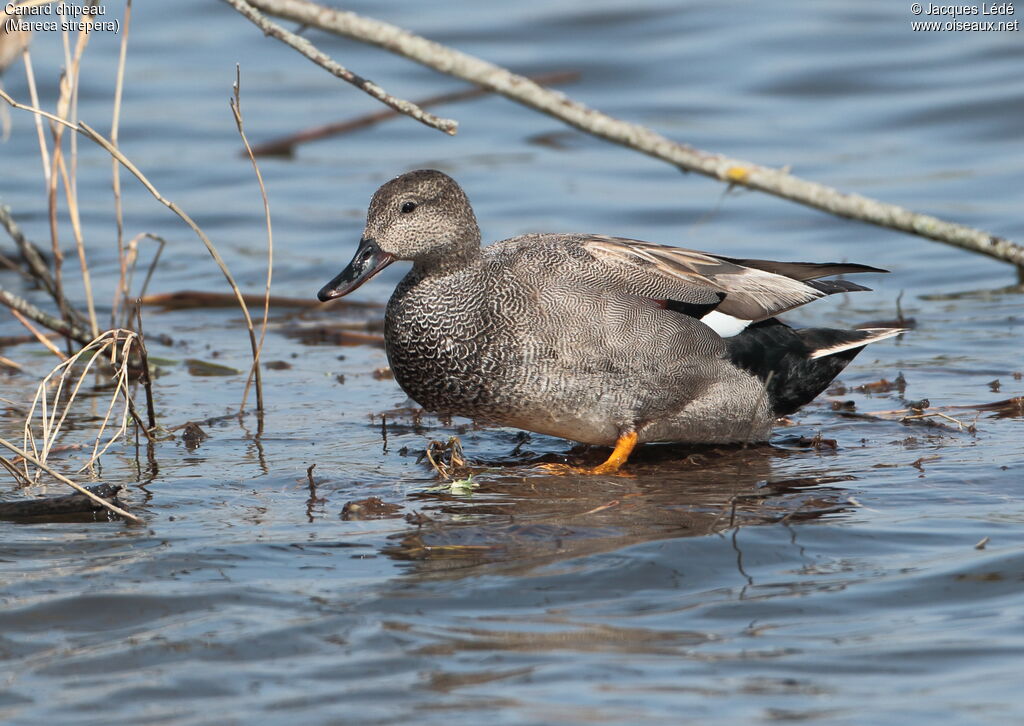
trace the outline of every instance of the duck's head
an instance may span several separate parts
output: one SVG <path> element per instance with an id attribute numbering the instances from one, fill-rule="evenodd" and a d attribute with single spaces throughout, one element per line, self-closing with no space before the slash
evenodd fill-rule
<path id="1" fill-rule="evenodd" d="M 476 220 L 467 197 L 458 184 L 444 173 L 434 170 L 417 170 L 402 175 L 386 183 L 374 194 L 369 207 L 365 229 L 353 259 L 345 269 L 318 292 L 321 302 L 343 296 L 353 291 L 392 262 L 398 260 L 410 260 L 427 272 L 460 266 L 479 253 L 480 236 Z"/>

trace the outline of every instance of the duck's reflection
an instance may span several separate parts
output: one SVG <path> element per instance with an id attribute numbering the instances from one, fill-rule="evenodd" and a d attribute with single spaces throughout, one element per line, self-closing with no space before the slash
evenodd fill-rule
<path id="1" fill-rule="evenodd" d="M 854 477 L 826 475 L 784 479 L 772 476 L 772 463 L 794 452 L 768 445 L 744 448 L 682 448 L 675 446 L 648 446 L 631 462 L 628 476 L 547 475 L 532 467 L 471 467 L 456 474 L 464 476 L 456 487 L 429 488 L 410 496 L 415 513 L 406 518 L 416 527 L 394 536 L 383 552 L 393 558 L 415 562 L 412 572 L 422 575 L 459 576 L 479 573 L 480 568 L 512 574 L 547 564 L 653 540 L 708 535 L 744 526 L 810 519 L 845 511 L 853 506 L 844 490 L 830 485 Z"/>

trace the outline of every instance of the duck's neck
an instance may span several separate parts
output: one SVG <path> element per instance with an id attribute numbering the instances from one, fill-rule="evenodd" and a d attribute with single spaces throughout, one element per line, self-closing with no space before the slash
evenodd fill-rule
<path id="1" fill-rule="evenodd" d="M 414 261 L 413 271 L 421 276 L 446 275 L 478 264 L 481 258 L 480 237 L 479 231 L 474 228 L 471 232 L 447 245 L 435 249 L 429 254 Z"/>

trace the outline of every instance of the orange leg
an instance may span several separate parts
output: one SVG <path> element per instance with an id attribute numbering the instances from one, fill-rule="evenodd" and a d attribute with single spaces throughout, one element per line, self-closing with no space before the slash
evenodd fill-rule
<path id="1" fill-rule="evenodd" d="M 629 432 L 619 436 L 613 451 L 607 460 L 602 464 L 594 468 L 569 466 L 564 464 L 543 464 L 539 466 L 552 474 L 562 475 L 571 474 L 594 474 L 598 475 L 616 473 L 628 459 L 638 442 L 638 434 L 634 432 Z"/>
<path id="2" fill-rule="evenodd" d="M 633 431 L 620 435 L 617 440 L 615 448 L 607 460 L 602 464 L 592 469 L 590 473 L 595 474 L 604 474 L 617 472 L 628 459 L 638 442 L 638 434 Z"/>

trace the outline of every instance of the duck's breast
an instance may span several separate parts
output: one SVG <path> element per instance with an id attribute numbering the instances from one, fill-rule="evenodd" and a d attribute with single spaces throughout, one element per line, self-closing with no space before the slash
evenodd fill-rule
<path id="1" fill-rule="evenodd" d="M 494 286 L 480 270 L 469 270 L 436 277 L 419 277 L 411 273 L 397 288 L 388 305 L 385 322 L 388 358 L 397 382 L 416 401 L 426 409 L 442 413 L 499 419 L 519 369 L 520 352 L 516 342 L 519 333 L 508 316 L 509 309 L 517 307 L 514 299 L 505 293 L 495 294 Z"/>

